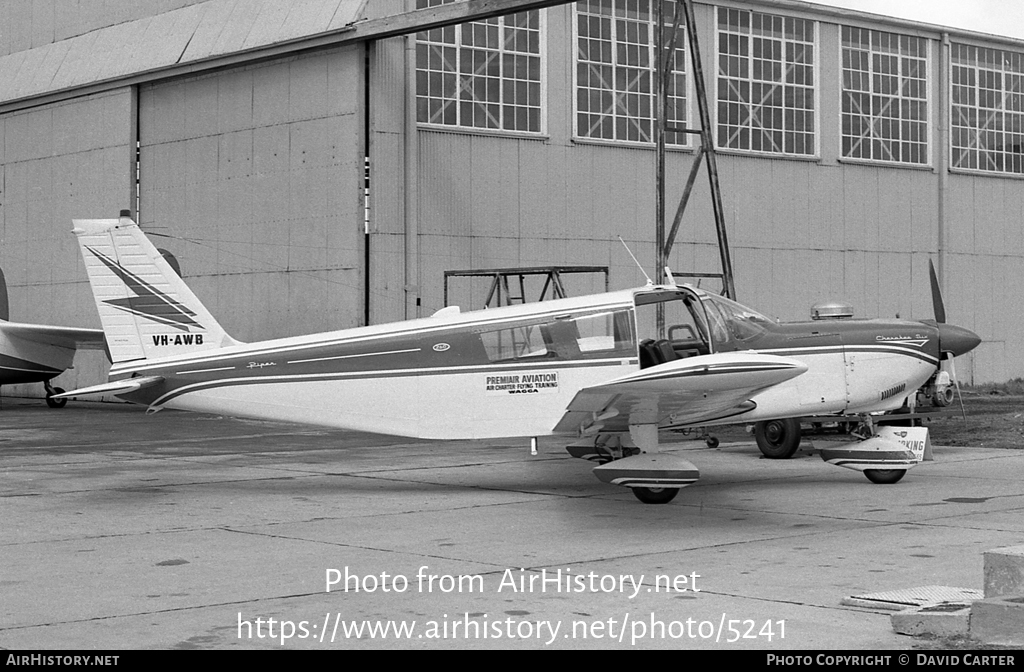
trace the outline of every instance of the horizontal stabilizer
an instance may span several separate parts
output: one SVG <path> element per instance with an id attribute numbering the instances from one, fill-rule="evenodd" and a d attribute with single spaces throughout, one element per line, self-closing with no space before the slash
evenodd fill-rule
<path id="1" fill-rule="evenodd" d="M 53 396 L 55 399 L 104 395 L 116 395 L 125 394 L 156 385 L 164 380 L 162 376 L 152 376 L 148 377 L 140 377 L 121 380 L 79 389 Z"/>
<path id="2" fill-rule="evenodd" d="M 47 345 L 72 349 L 104 349 L 104 334 L 102 330 L 34 324 L 7 322 L 0 319 L 0 331 L 7 335 L 25 340 Z"/>

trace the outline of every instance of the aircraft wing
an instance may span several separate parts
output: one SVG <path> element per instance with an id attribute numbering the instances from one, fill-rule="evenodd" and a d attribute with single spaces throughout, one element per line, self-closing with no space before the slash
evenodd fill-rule
<path id="1" fill-rule="evenodd" d="M 0 320 L 0 333 L 9 336 L 41 344 L 72 349 L 104 349 L 104 332 L 99 329 L 88 329 L 35 324 L 17 323 Z"/>
<path id="2" fill-rule="evenodd" d="M 685 425 L 720 419 L 741 413 L 753 407 L 750 398 L 758 392 L 802 374 L 808 367 L 797 360 L 749 351 L 688 357 L 644 369 L 605 383 L 580 390 L 568 406 L 566 412 L 555 428 L 554 432 L 589 434 L 599 431 L 612 432 L 627 431 L 630 425 L 655 424 L 662 426 Z"/>

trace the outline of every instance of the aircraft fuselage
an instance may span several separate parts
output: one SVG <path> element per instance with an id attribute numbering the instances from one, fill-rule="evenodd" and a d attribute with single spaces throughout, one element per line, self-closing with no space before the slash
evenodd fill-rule
<path id="1" fill-rule="evenodd" d="M 645 356 L 651 334 L 650 309 L 659 305 L 680 317 L 667 325 L 670 359 L 712 353 L 752 351 L 787 357 L 807 364 L 807 372 L 753 396 L 750 409 L 702 419 L 699 425 L 728 424 L 792 416 L 855 413 L 895 409 L 934 373 L 939 361 L 938 329 L 921 322 L 870 320 L 777 324 L 745 308 L 690 287 L 649 288 L 466 313 L 444 312 L 432 318 L 226 347 L 195 354 L 176 355 L 185 334 L 150 335 L 154 349 L 166 349 L 167 356 L 113 365 L 111 381 L 137 376 L 160 376 L 160 384 L 122 396 L 155 409 L 165 407 L 306 423 L 429 439 L 470 439 L 551 434 L 577 392 L 653 365 Z M 663 426 L 676 424 L 666 417 L 657 421 Z"/>

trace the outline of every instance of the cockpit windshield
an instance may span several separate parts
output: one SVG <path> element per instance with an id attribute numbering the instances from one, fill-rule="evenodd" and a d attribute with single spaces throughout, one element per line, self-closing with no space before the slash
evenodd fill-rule
<path id="1" fill-rule="evenodd" d="M 730 340 L 745 342 L 764 334 L 771 322 L 767 317 L 753 310 L 724 297 L 715 295 L 707 295 L 704 300 L 709 320 L 712 324 L 711 332 L 713 343 L 723 345 Z"/>

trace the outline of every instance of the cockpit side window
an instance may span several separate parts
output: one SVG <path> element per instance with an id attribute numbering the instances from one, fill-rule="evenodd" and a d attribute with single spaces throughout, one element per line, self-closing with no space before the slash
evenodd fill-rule
<path id="1" fill-rule="evenodd" d="M 719 311 L 717 306 L 712 302 L 707 302 L 705 305 L 706 312 L 710 326 L 711 339 L 718 350 L 728 350 L 728 344 L 730 340 L 730 333 L 724 317 Z"/>
<path id="2" fill-rule="evenodd" d="M 485 328 L 477 332 L 489 362 L 531 362 L 544 360 L 571 361 L 582 359 L 631 358 L 637 356 L 632 311 L 627 308 L 610 308 L 612 309 L 544 317 L 496 328 Z"/>
<path id="3" fill-rule="evenodd" d="M 639 353 L 641 369 L 677 359 L 711 353 L 704 309 L 696 298 L 683 290 L 646 295 L 637 295 L 637 328 L 640 341 Z M 659 331 L 658 325 L 659 311 L 662 317 L 663 330 Z"/>

